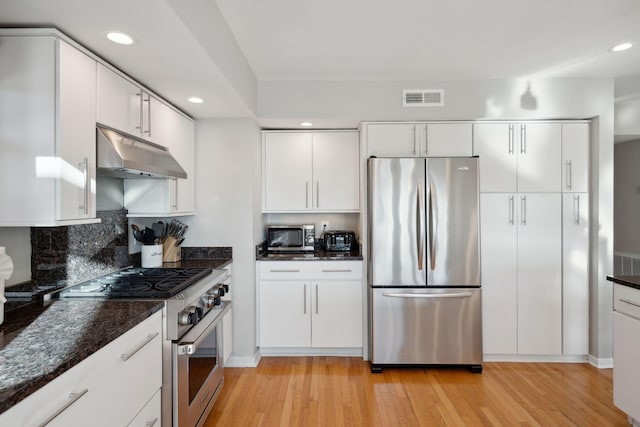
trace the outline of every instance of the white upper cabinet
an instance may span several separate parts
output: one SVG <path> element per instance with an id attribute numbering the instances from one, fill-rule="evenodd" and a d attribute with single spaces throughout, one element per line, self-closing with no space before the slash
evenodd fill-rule
<path id="1" fill-rule="evenodd" d="M 263 212 L 356 212 L 359 208 L 359 156 L 358 133 L 350 131 L 329 131 L 325 132 L 263 132 Z"/>
<path id="2" fill-rule="evenodd" d="M 98 94 L 97 113 L 97 122 L 137 137 L 143 137 L 141 124 L 143 108 L 141 104 L 142 100 L 142 89 L 102 64 L 98 64 L 97 75 L 97 90 Z"/>
<path id="3" fill-rule="evenodd" d="M 589 123 L 562 123 L 562 164 L 564 168 L 564 172 L 562 178 L 562 192 L 584 193 L 588 192 L 589 150 Z"/>
<path id="4" fill-rule="evenodd" d="M 0 91 L 2 98 L 0 105 L 0 137 L 4 152 L 0 158 L 0 167 L 7 177 L 19 177 L 19 186 L 13 180 L 4 180 L 0 185 L 0 226 L 53 226 L 95 222 L 95 158 L 96 61 L 56 36 L 41 35 L 35 36 L 0 36 Z"/>
<path id="5" fill-rule="evenodd" d="M 434 123 L 370 123 L 366 125 L 368 156 L 387 157 L 433 157 L 472 156 L 472 123 L 458 123 L 454 122 L 444 123 Z"/>
<path id="6" fill-rule="evenodd" d="M 561 153 L 562 149 L 561 128 L 560 123 L 475 123 L 474 128 L 474 154 L 480 157 L 480 192 L 561 192 Z"/>

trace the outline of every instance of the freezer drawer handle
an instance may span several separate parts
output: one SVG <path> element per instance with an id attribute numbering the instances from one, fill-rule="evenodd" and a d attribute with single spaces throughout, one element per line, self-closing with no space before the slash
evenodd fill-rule
<path id="1" fill-rule="evenodd" d="M 408 298 L 438 299 L 443 298 L 464 298 L 472 296 L 472 292 L 445 293 L 432 293 L 428 294 L 416 293 L 388 292 L 383 292 L 382 295 L 387 297 Z"/>
<path id="2" fill-rule="evenodd" d="M 640 308 L 640 304 L 638 304 L 630 300 L 626 299 L 620 299 L 620 301 L 633 306 L 638 307 Z"/>

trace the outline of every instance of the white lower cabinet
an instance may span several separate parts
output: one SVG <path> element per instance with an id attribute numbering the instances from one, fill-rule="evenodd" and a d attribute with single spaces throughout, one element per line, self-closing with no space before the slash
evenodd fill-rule
<path id="1" fill-rule="evenodd" d="M 259 314 L 258 319 L 259 341 L 258 345 L 262 348 L 300 349 L 307 348 L 353 348 L 361 349 L 363 344 L 362 330 L 362 261 L 264 261 L 258 263 L 259 290 L 258 301 Z"/>
<path id="2" fill-rule="evenodd" d="M 640 383 L 640 370 L 638 370 L 638 362 L 640 358 L 640 289 L 633 288 L 618 284 L 614 284 L 613 341 L 613 354 L 614 358 L 613 377 L 613 398 L 614 404 L 638 422 L 640 422 L 640 395 L 637 390 Z"/>
<path id="3" fill-rule="evenodd" d="M 127 427 L 160 427 L 161 423 L 161 392 L 159 389 L 129 424 L 127 424 Z"/>
<path id="4" fill-rule="evenodd" d="M 160 420 L 161 414 L 159 405 L 147 406 L 160 389 L 162 384 L 162 313 L 158 312 L 57 378 L 2 414 L 0 418 L 0 425 L 21 426 L 47 425 L 52 426 L 79 426 L 83 425 L 104 426 L 127 425 L 133 421 L 144 411 L 149 421 Z M 105 413 L 105 401 L 109 404 L 107 413 Z"/>

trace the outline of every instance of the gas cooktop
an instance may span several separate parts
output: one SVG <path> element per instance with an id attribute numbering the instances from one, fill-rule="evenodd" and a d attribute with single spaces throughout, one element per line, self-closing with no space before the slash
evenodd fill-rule
<path id="1" fill-rule="evenodd" d="M 211 268 L 136 268 L 132 267 L 83 282 L 68 288 L 60 292 L 60 298 L 84 297 L 161 299 L 170 298 L 213 272 Z"/>

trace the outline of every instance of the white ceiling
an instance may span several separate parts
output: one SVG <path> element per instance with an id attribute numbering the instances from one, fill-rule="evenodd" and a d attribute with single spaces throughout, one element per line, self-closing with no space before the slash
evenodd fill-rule
<path id="1" fill-rule="evenodd" d="M 285 80 L 451 80 L 556 77 L 616 77 L 640 74 L 640 45 L 619 55 L 608 52 L 609 47 L 623 41 L 640 42 L 640 0 L 397 0 L 393 2 L 376 0 L 216 0 L 182 0 L 1 0 L 0 25 L 25 25 L 55 26 L 159 93 L 194 117 L 255 117 L 256 107 L 235 81 L 222 56 L 214 30 L 221 24 L 214 19 L 213 12 L 221 12 L 246 59 L 248 72 L 244 73 L 244 81 Z M 133 33 L 138 43 L 128 47 L 116 46 L 103 39 L 102 31 L 118 29 Z M 185 98 L 195 95 L 205 98 L 206 104 L 192 106 Z M 211 22 L 208 34 L 206 25 L 193 26 L 198 18 L 203 23 Z"/>

